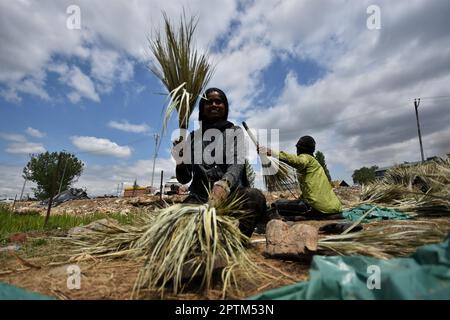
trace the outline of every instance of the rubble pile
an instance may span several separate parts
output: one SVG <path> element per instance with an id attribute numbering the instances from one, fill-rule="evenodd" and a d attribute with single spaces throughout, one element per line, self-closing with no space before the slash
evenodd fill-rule
<path id="1" fill-rule="evenodd" d="M 119 213 L 125 215 L 146 211 L 150 212 L 162 207 L 164 205 L 164 201 L 170 204 L 183 201 L 182 200 L 185 196 L 174 195 L 169 197 L 164 196 L 162 202 L 158 196 L 149 196 L 143 196 L 131 198 L 101 198 L 74 200 L 67 201 L 55 207 L 52 207 L 51 212 L 52 215 L 64 214 L 75 215 L 86 215 L 96 213 L 110 214 L 111 213 Z M 21 214 L 37 212 L 42 215 L 45 215 L 47 210 L 47 206 L 43 205 L 39 201 L 17 202 L 14 211 Z"/>

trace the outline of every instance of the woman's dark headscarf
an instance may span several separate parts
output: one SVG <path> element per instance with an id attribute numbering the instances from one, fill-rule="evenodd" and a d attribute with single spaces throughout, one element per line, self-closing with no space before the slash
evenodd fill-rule
<path id="1" fill-rule="evenodd" d="M 304 154 L 308 154 L 312 156 L 314 155 L 315 148 L 316 144 L 315 140 L 310 136 L 304 136 L 299 139 L 299 140 L 296 145 L 297 149 L 297 155 Z"/>
<path id="2" fill-rule="evenodd" d="M 199 103 L 199 121 L 204 121 L 204 106 L 206 101 L 205 99 L 210 92 L 218 92 L 220 97 L 223 101 L 225 106 L 225 112 L 224 119 L 221 120 L 227 120 L 228 116 L 229 109 L 227 97 L 223 91 L 217 88 L 209 88 L 205 91 L 204 96 L 205 98 L 201 97 Z"/>

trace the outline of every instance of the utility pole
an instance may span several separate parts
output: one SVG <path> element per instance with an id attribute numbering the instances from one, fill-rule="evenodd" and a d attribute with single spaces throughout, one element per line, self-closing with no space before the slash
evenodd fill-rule
<path id="1" fill-rule="evenodd" d="M 66 169 L 67 167 L 68 161 L 67 156 L 63 158 L 65 158 L 65 164 L 61 180 L 60 182 L 58 194 L 62 192 L 61 191 L 63 181 L 65 174 Z"/>
<path id="2" fill-rule="evenodd" d="M 158 134 L 154 134 L 155 142 L 155 148 L 154 152 L 153 167 L 152 171 L 151 188 L 153 189 L 154 176 L 155 170 L 155 163 L 156 161 L 158 148 L 159 136 Z"/>
<path id="3" fill-rule="evenodd" d="M 25 178 L 24 182 L 21 192 L 19 200 L 20 202 L 22 199 L 22 198 L 25 187 L 28 177 L 28 174 L 30 174 L 29 170 L 27 170 L 27 175 L 26 173 L 24 180 Z M 33 155 L 29 154 L 30 160 L 31 161 L 32 156 Z"/>
<path id="4" fill-rule="evenodd" d="M 160 186 L 160 200 L 162 200 L 163 190 L 163 178 L 164 174 L 162 169 L 161 173 Z"/>
<path id="5" fill-rule="evenodd" d="M 425 161 L 424 156 L 422 141 L 420 126 L 418 113 L 418 109 L 420 102 L 420 98 L 416 99 L 414 99 L 414 104 L 416 116 L 418 132 L 420 147 L 421 155 L 421 159 L 423 163 Z"/>
<path id="6" fill-rule="evenodd" d="M 25 186 L 27 180 L 27 176 L 26 178 L 25 176 L 23 186 L 21 192 L 19 200 L 20 202 L 22 199 L 22 197 L 24 192 Z"/>
<path id="7" fill-rule="evenodd" d="M 62 157 L 62 153 L 59 153 L 56 169 L 53 173 L 52 183 L 51 186 L 50 197 L 49 199 L 47 211 L 44 223 L 44 227 L 46 227 L 50 216 L 51 208 L 56 189 L 57 183 L 57 173 L 59 172 L 61 165 Z"/>

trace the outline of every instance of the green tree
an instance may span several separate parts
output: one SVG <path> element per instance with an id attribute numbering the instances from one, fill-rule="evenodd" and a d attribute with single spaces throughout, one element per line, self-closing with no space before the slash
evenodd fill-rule
<path id="1" fill-rule="evenodd" d="M 377 166 L 373 166 L 369 168 L 367 167 L 363 167 L 354 171 L 352 175 L 353 183 L 361 185 L 366 184 L 375 180 L 375 172 L 378 168 Z"/>
<path id="2" fill-rule="evenodd" d="M 37 187 L 33 189 L 35 197 L 40 200 L 48 199 L 52 192 L 56 194 L 61 188 L 61 192 L 68 189 L 78 178 L 82 173 L 84 165 L 75 155 L 64 152 L 56 153 L 58 152 L 47 152 L 33 156 L 24 168 L 23 171 L 23 178 L 35 182 Z M 58 169 L 58 161 L 59 157 L 61 162 Z"/>
<path id="3" fill-rule="evenodd" d="M 255 182 L 255 172 L 252 165 L 246 160 L 245 163 L 245 168 L 247 176 L 248 181 L 251 188 L 252 187 L 253 189 Z"/>
<path id="4" fill-rule="evenodd" d="M 331 183 L 331 177 L 329 171 L 327 167 L 325 158 L 324 154 L 320 151 L 317 151 L 315 154 L 315 156 L 316 160 L 320 163 L 323 168 L 326 175 L 330 183 Z"/>

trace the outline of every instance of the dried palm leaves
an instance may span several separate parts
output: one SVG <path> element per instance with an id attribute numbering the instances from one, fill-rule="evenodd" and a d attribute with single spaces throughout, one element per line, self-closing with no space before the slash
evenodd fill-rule
<path id="1" fill-rule="evenodd" d="M 390 221 L 389 224 L 383 223 L 375 223 L 366 230 L 354 233 L 327 236 L 318 241 L 318 249 L 321 250 L 331 251 L 340 255 L 365 255 L 385 259 L 391 258 L 397 256 L 405 256 L 411 254 L 418 246 L 435 243 L 442 241 L 446 236 L 450 227 L 450 222 L 446 219 L 439 221 L 402 221 L 396 222 Z"/>
<path id="2" fill-rule="evenodd" d="M 165 112 L 165 116 L 163 128 L 166 128 L 168 120 L 175 109 L 178 113 L 178 122 L 180 128 L 187 129 L 189 118 L 195 107 L 197 99 L 211 78 L 213 71 L 206 54 L 201 54 L 194 48 L 193 41 L 193 36 L 198 22 L 193 18 L 187 19 L 185 13 L 181 17 L 180 24 L 177 29 L 170 21 L 164 12 L 164 32 L 156 34 L 155 39 L 149 39 L 150 48 L 159 66 L 153 65 L 150 69 L 162 82 L 169 92 L 170 100 Z"/>
<path id="3" fill-rule="evenodd" d="M 143 266 L 139 273 L 134 289 L 134 296 L 138 294 L 141 288 L 155 290 L 163 295 L 166 289 L 170 285 L 174 294 L 182 292 L 186 284 L 190 283 L 195 277 L 201 279 L 200 287 L 207 290 L 212 286 L 213 272 L 220 267 L 222 268 L 222 290 L 224 297 L 227 292 L 238 289 L 237 276 L 241 275 L 250 280 L 254 279 L 261 274 L 254 262 L 250 258 L 244 246 L 248 239 L 240 232 L 238 219 L 245 218 L 249 213 L 242 209 L 243 198 L 235 194 L 214 208 L 207 205 L 176 204 L 156 212 L 153 217 L 148 219 L 140 226 L 117 226 L 113 224 L 94 233 L 90 233 L 80 238 L 72 239 L 68 241 L 77 247 L 75 259 L 84 256 L 93 257 L 97 256 L 114 258 L 126 256 L 132 258 L 145 260 Z"/>
<path id="4" fill-rule="evenodd" d="M 264 183 L 268 191 L 285 191 L 287 190 L 293 193 L 298 192 L 300 189 L 298 180 L 297 176 L 297 172 L 294 168 L 274 157 L 269 157 L 265 155 L 260 155 L 261 161 L 263 162 L 262 167 L 263 177 Z"/>
<path id="5" fill-rule="evenodd" d="M 136 284 L 137 292 L 141 287 L 152 289 L 157 288 L 162 294 L 167 284 L 172 284 L 172 290 L 175 294 L 182 291 L 185 283 L 189 283 L 196 276 L 201 276 L 201 287 L 206 290 L 210 289 L 214 269 L 219 266 L 223 266 L 222 276 L 223 292 L 224 296 L 232 282 L 237 288 L 236 272 L 243 272 L 247 278 L 253 278 L 257 269 L 256 265 L 251 261 L 244 247 L 244 243 L 248 240 L 240 231 L 238 227 L 237 218 L 241 218 L 248 213 L 239 209 L 241 205 L 241 199 L 235 196 L 230 198 L 224 203 L 215 208 L 206 205 L 175 205 L 161 211 L 155 221 L 136 243 L 136 247 L 145 248 L 143 252 L 146 257 L 144 266 L 139 274 Z"/>
<path id="6" fill-rule="evenodd" d="M 363 187 L 361 198 L 364 202 L 381 203 L 403 211 L 421 214 L 433 215 L 450 214 L 450 159 L 448 158 L 410 166 L 399 166 L 388 170 L 383 178 Z"/>
<path id="7" fill-rule="evenodd" d="M 293 193 L 298 191 L 300 189 L 297 177 L 297 173 L 295 169 L 287 164 L 281 161 L 277 158 L 262 153 L 258 153 L 262 164 L 262 171 L 264 183 L 268 191 L 284 191 L 288 190 Z M 259 144 L 256 138 L 250 130 L 246 122 L 242 122 L 243 125 L 246 131 L 253 142 L 258 148 Z"/>
<path id="8" fill-rule="evenodd" d="M 154 218 L 153 216 L 147 216 L 136 221 L 134 225 L 121 225 L 114 220 L 100 221 L 95 223 L 99 226 L 95 229 L 88 229 L 88 231 L 73 235 L 65 241 L 76 248 L 71 253 L 71 260 L 82 260 L 86 257 L 100 257 L 117 258 L 132 255 L 139 255 L 139 250 L 135 245 L 139 239 L 146 230 L 147 226 L 151 224 Z"/>

